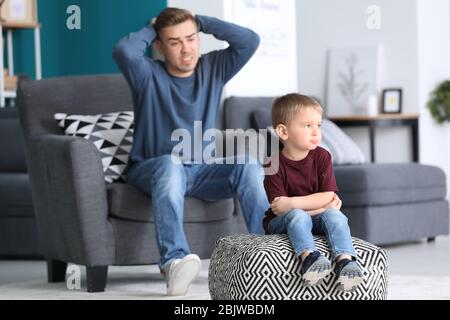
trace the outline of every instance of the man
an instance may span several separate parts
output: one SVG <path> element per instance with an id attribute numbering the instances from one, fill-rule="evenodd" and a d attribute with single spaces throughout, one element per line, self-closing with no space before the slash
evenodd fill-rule
<path id="1" fill-rule="evenodd" d="M 181 128 L 186 129 L 194 137 L 194 121 L 201 121 L 203 130 L 214 128 L 223 87 L 249 60 L 259 46 L 259 36 L 251 30 L 207 16 L 193 15 L 186 9 L 168 8 L 161 12 L 154 23 L 120 40 L 113 49 L 113 57 L 130 85 L 135 109 L 135 129 L 133 146 L 130 158 L 131 163 L 127 175 L 129 183 L 139 188 L 152 197 L 152 202 L 157 241 L 160 254 L 160 270 L 167 280 L 167 295 L 184 295 L 200 270 L 200 258 L 191 253 L 183 229 L 183 217 L 184 197 L 188 196 L 211 201 L 237 196 L 241 203 L 248 230 L 252 233 L 264 234 L 261 222 L 268 203 L 263 186 L 262 168 L 258 165 L 242 164 L 209 165 L 193 161 L 189 154 L 180 156 L 180 162 L 172 161 L 172 150 L 176 142 L 171 140 L 172 131 Z M 230 46 L 226 49 L 211 52 L 203 56 L 199 54 L 199 31 L 228 42 Z M 144 52 L 153 42 L 164 58 L 164 62 L 146 57 Z"/>

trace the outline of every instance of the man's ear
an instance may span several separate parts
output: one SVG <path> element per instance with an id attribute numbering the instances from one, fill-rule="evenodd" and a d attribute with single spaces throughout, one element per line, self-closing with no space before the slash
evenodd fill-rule
<path id="1" fill-rule="evenodd" d="M 285 125 L 281 124 L 279 124 L 275 129 L 275 130 L 277 133 L 277 134 L 282 141 L 285 141 L 288 137 L 287 129 Z"/>
<path id="2" fill-rule="evenodd" d="M 165 59 L 163 51 L 163 43 L 158 39 L 157 39 L 152 43 L 151 50 L 153 58 L 154 59 L 158 60 L 165 61 Z"/>
<path id="3" fill-rule="evenodd" d="M 162 54 L 162 44 L 161 40 L 157 38 L 154 42 L 155 49 L 159 52 L 158 53 Z"/>

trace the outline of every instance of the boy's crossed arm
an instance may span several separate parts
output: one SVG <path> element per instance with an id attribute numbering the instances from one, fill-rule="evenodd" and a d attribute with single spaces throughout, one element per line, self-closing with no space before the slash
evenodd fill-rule
<path id="1" fill-rule="evenodd" d="M 332 208 L 340 209 L 342 205 L 342 202 L 337 195 L 333 192 L 319 192 L 307 196 L 293 197 L 287 197 L 283 196 L 274 198 L 270 206 L 274 214 L 278 215 L 288 211 L 295 208 L 304 210 L 312 216 L 319 214 L 323 212 L 327 209 Z"/>
<path id="2" fill-rule="evenodd" d="M 333 193 L 333 197 L 331 201 L 323 207 L 319 208 L 319 209 L 307 211 L 308 212 L 310 216 L 312 216 L 323 213 L 325 210 L 333 208 L 339 210 L 341 209 L 342 203 L 342 202 L 336 193 Z"/>

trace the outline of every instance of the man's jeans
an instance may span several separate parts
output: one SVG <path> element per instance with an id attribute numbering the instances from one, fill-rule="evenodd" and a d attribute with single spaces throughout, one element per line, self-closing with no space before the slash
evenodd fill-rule
<path id="1" fill-rule="evenodd" d="M 313 234 L 324 235 L 327 240 L 332 253 L 333 260 L 338 256 L 345 253 L 350 255 L 356 260 L 356 253 L 354 249 L 347 217 L 337 209 L 329 209 L 322 213 L 311 217 L 306 211 L 299 209 L 293 209 L 272 219 L 267 227 L 270 234 L 287 234 L 291 242 L 295 252 L 298 257 L 306 250 L 312 251 L 316 250 L 313 238 Z"/>
<path id="2" fill-rule="evenodd" d="M 237 196 L 240 202 L 249 233 L 263 234 L 262 221 L 265 210 L 269 207 L 263 184 L 263 170 L 260 164 L 237 164 L 237 159 L 233 158 L 233 164 L 198 164 L 186 165 L 173 163 L 171 154 L 142 161 L 132 166 L 127 173 L 128 182 L 152 197 L 152 205 L 158 246 L 160 254 L 160 266 L 164 269 L 173 259 L 182 258 L 190 252 L 183 228 L 184 196 L 192 197 L 208 201 L 214 201 Z"/>

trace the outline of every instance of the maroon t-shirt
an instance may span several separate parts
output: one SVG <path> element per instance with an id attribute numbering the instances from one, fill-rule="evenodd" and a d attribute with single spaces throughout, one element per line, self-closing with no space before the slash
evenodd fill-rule
<path id="1" fill-rule="evenodd" d="M 270 203 L 277 197 L 282 196 L 290 197 L 305 196 L 320 192 L 337 192 L 338 190 L 333 170 L 331 155 L 328 151 L 321 147 L 318 147 L 308 153 L 307 157 L 302 160 L 298 161 L 291 160 L 287 158 L 280 152 L 279 157 L 279 168 L 277 173 L 273 175 L 265 175 L 264 185 L 268 199 Z M 263 221 L 264 230 L 268 233 L 268 223 L 276 216 L 270 208 L 266 211 Z"/>

